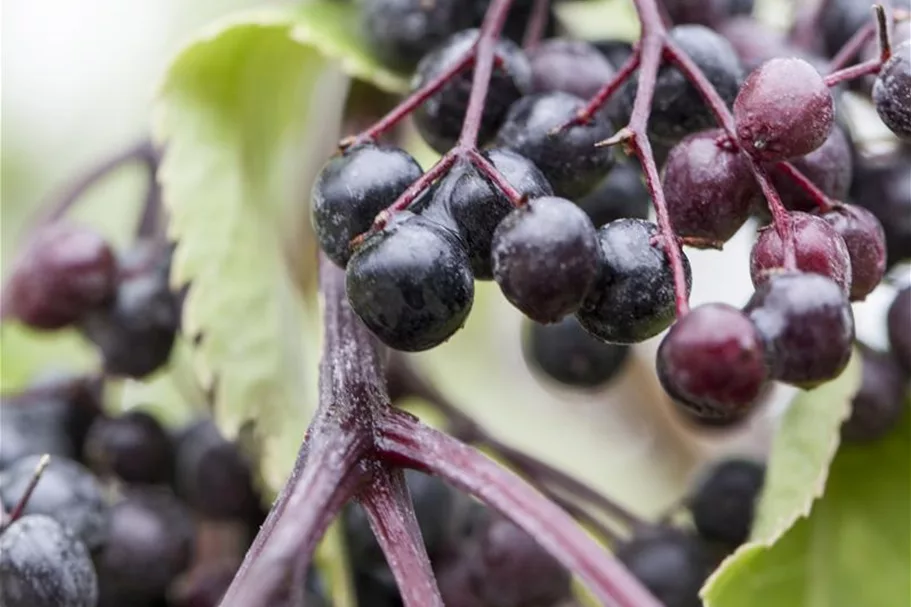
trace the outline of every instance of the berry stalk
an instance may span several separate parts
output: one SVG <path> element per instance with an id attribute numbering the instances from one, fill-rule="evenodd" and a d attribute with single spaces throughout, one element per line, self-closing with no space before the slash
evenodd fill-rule
<path id="1" fill-rule="evenodd" d="M 359 500 L 368 515 L 371 527 L 390 566 L 407 607 L 443 607 L 443 602 L 435 579 L 418 524 L 403 472 L 385 468 L 375 473 L 371 482 L 359 495 Z"/>
<path id="2" fill-rule="evenodd" d="M 785 174 L 811 198 L 818 208 L 820 213 L 825 213 L 831 210 L 834 206 L 833 202 L 813 181 L 808 178 L 801 172 L 791 162 L 779 162 L 775 168 Z"/>
<path id="3" fill-rule="evenodd" d="M 471 91 L 457 147 L 462 152 L 477 148 L 477 141 L 493 68 L 497 42 L 501 31 L 506 21 L 513 0 L 493 0 L 484 18 L 475 47 L 476 60 L 472 83 Z"/>
<path id="4" fill-rule="evenodd" d="M 658 603 L 627 570 L 598 544 L 566 513 L 531 486 L 502 468 L 495 462 L 446 434 L 423 425 L 412 417 L 400 412 L 394 412 L 384 418 L 378 449 L 382 456 L 411 466 L 430 471 L 477 498 L 506 517 L 529 534 L 568 569 L 580 577 L 602 604 L 623 607 L 659 607 Z"/>
<path id="5" fill-rule="evenodd" d="M 30 480 L 21 497 L 7 517 L 4 517 L 0 526 L 0 533 L 21 516 L 40 480 L 45 470 L 50 463 L 50 456 L 45 453 L 40 459 Z"/>
<path id="6" fill-rule="evenodd" d="M 551 0 L 534 0 L 534 4 L 525 31 L 522 42 L 524 50 L 529 51 L 537 47 L 545 34 L 550 16 L 549 12 Z"/>

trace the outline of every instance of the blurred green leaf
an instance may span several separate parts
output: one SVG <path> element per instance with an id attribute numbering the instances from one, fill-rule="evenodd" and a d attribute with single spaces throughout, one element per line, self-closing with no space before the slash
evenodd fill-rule
<path id="1" fill-rule="evenodd" d="M 264 482 L 274 490 L 285 480 L 315 401 L 315 358 L 310 351 L 317 340 L 299 288 L 315 270 L 315 249 L 306 229 L 306 188 L 336 142 L 348 80 L 335 63 L 308 42 L 308 32 L 319 31 L 326 36 L 329 20 L 342 16 L 334 9 L 316 13 L 319 5 L 307 6 L 306 20 L 298 12 L 266 11 L 233 17 L 208 29 L 179 53 L 168 70 L 158 101 L 155 133 L 167 146 L 160 175 L 171 220 L 170 233 L 177 240 L 172 279 L 178 284 L 191 283 L 184 310 L 184 330 L 194 343 L 190 358 L 204 388 L 213 390 L 216 420 L 228 436 L 236 436 L 243 427 L 254 424 Z M 367 72 L 362 57 L 350 62 Z"/>
<path id="2" fill-rule="evenodd" d="M 911 416 L 907 416 L 899 428 L 882 441 L 867 445 L 838 445 L 840 424 L 848 412 L 851 397 L 856 390 L 860 369 L 856 360 L 838 380 L 796 399 L 783 420 L 781 429 L 774 442 L 766 488 L 760 504 L 752 540 L 727 559 L 702 590 L 707 607 L 755 607 L 771 605 L 778 607 L 892 607 L 911 604 Z"/>
<path id="3" fill-rule="evenodd" d="M 19 323 L 7 322 L 0 327 L 0 387 L 4 393 L 18 392 L 26 388 L 39 374 L 46 372 L 87 373 L 100 369 L 100 362 L 92 347 L 74 330 L 65 330 L 50 332 L 34 331 Z"/>
<path id="4" fill-rule="evenodd" d="M 561 25 L 574 37 L 590 40 L 620 40 L 632 42 L 638 39 L 640 29 L 637 14 L 632 2 L 621 0 L 578 0 L 569 2 L 562 2 L 555 5 L 554 9 Z"/>

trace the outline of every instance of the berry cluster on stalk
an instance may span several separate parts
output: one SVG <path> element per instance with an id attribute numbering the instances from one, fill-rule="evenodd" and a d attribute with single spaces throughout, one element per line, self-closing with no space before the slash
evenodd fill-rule
<path id="1" fill-rule="evenodd" d="M 630 607 L 699 607 L 702 583 L 723 558 L 748 539 L 766 470 L 759 461 L 731 457 L 712 463 L 681 501 L 657 521 L 646 521 L 585 483 L 495 438 L 438 391 L 401 353 L 433 349 L 457 333 L 471 313 L 476 281 L 493 281 L 524 318 L 522 351 L 530 367 L 553 382 L 583 391 L 601 388 L 622 373 L 633 345 L 657 337 L 657 378 L 685 418 L 702 426 L 728 426 L 750 417 L 773 381 L 810 389 L 841 374 L 854 350 L 863 358 L 863 380 L 842 430 L 845 441 L 873 441 L 886 435 L 905 412 L 911 361 L 911 286 L 901 284 L 888 314 L 889 349 L 881 352 L 856 342 L 852 303 L 866 299 L 890 268 L 911 256 L 909 10 L 906 0 L 894 0 L 870 13 L 864 1 L 830 0 L 831 9 L 803 14 L 788 35 L 770 32 L 751 18 L 751 0 L 634 0 L 642 31 L 637 44 L 557 38 L 550 0 L 358 0 L 364 36 L 380 59 L 398 69 L 414 70 L 411 94 L 365 130 L 346 137 L 315 179 L 310 200 L 311 222 L 321 249 L 319 268 L 324 327 L 319 403 L 289 480 L 265 515 L 244 455 L 206 419 L 172 434 L 146 413 L 102 414 L 97 385 L 107 379 L 146 377 L 166 365 L 180 328 L 181 296 L 169 287 L 172 246 L 165 240 L 158 188 L 152 179 L 134 247 L 117 255 L 101 235 L 61 218 L 88 187 L 125 162 L 139 160 L 155 174 L 159 154 L 146 142 L 112 159 L 75 185 L 33 230 L 4 287 L 1 316 L 44 332 L 73 326 L 95 345 L 103 362 L 103 377 L 39 385 L 3 399 L 0 452 L 0 603 L 19 606 L 258 607 L 326 603 L 326 594 L 313 576 L 313 552 L 332 521 L 341 516 L 355 591 L 365 607 L 552 607 L 574 605 L 570 579 L 577 576 L 601 603 Z M 759 223 L 748 265 L 755 292 L 741 308 L 717 302 L 689 307 L 693 275 L 684 248 L 721 249 L 738 231 Z M 899 143 L 887 154 L 864 153 L 841 109 L 841 93 L 848 87 L 866 96 Z M 439 159 L 426 170 L 396 142 L 393 129 L 408 117 Z M 439 412 L 447 431 L 437 431 L 396 406 L 413 396 Z"/>

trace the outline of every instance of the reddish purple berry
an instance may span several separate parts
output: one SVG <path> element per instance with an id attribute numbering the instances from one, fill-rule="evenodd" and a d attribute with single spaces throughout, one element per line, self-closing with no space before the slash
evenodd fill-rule
<path id="1" fill-rule="evenodd" d="M 886 267 L 886 254 L 885 235 L 881 225 L 874 215 L 865 209 L 854 205 L 840 205 L 822 216 L 843 239 L 847 247 L 851 263 L 851 283 L 850 297 L 852 301 L 861 301 L 875 289 L 884 275 Z"/>
<path id="2" fill-rule="evenodd" d="M 778 161 L 805 155 L 820 147 L 828 137 L 834 125 L 834 103 L 831 93 L 819 72 L 809 62 L 796 58 L 777 58 L 767 61 L 749 75 L 735 100 L 733 109 L 738 138 L 746 151 L 759 161 Z"/>

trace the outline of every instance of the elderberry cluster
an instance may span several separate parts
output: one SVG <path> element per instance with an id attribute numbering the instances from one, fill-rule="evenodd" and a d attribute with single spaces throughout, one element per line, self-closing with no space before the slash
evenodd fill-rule
<path id="1" fill-rule="evenodd" d="M 259 495 L 254 488 L 250 464 L 235 445 L 221 437 L 211 420 L 203 419 L 170 431 L 152 416 L 136 409 L 115 417 L 102 411 L 102 384 L 96 378 L 64 377 L 42 381 L 17 394 L 5 394 L 0 404 L 0 501 L 5 516 L 0 525 L 0 604 L 10 607 L 217 607 L 264 516 Z M 325 605 L 318 585 L 308 587 L 308 606 Z M 36 468 L 43 455 L 51 459 L 38 477 Z"/>
<path id="2" fill-rule="evenodd" d="M 141 239 L 120 256 L 116 255 L 105 239 L 91 228 L 62 220 L 58 220 L 37 228 L 31 235 L 14 263 L 3 294 L 4 313 L 39 331 L 51 331 L 73 326 L 98 349 L 106 374 L 142 379 L 163 366 L 169 358 L 180 323 L 180 298 L 169 286 L 172 247 L 156 238 Z"/>
<path id="3" fill-rule="evenodd" d="M 655 76 L 646 134 L 661 163 L 660 183 L 642 177 L 649 152 L 633 145 L 633 159 L 603 144 L 634 119 L 642 74 L 633 71 L 610 99 L 598 99 L 599 91 L 640 51 L 607 41 L 597 45 L 557 37 L 523 49 L 507 37 L 497 38 L 494 65 L 478 124 L 468 124 L 474 77 L 475 22 L 434 19 L 420 1 L 364 1 L 365 29 L 382 57 L 420 56 L 413 79 L 414 123 L 427 144 L 445 156 L 429 176 L 405 150 L 377 142 L 378 131 L 359 136 L 321 171 L 312 193 L 312 222 L 324 252 L 347 271 L 348 298 L 354 311 L 384 344 L 403 351 L 423 351 L 443 343 L 463 326 L 472 307 L 475 280 L 495 280 L 505 297 L 529 319 L 523 346 L 530 363 L 560 382 L 585 389 L 603 385 L 620 369 L 628 346 L 667 332 L 657 352 L 657 371 L 662 384 L 688 418 L 710 425 L 734 423 L 750 414 L 771 380 L 809 388 L 838 376 L 848 363 L 855 339 L 851 302 L 864 300 L 881 282 L 889 262 L 907 254 L 907 221 L 891 226 L 899 210 L 879 208 L 893 203 L 906 212 L 908 194 L 895 192 L 879 200 L 850 190 L 875 187 L 859 174 L 869 162 L 857 153 L 847 121 L 839 121 L 840 74 L 827 75 L 826 60 L 766 32 L 749 18 L 750 2 L 666 2 L 664 7 L 677 24 L 668 31 L 666 45 L 700 70 L 707 84 L 699 84 L 678 61 L 664 60 Z M 753 218 L 770 224 L 759 229 L 748 267 L 756 291 L 743 308 L 710 303 L 688 311 L 691 269 L 679 245 L 719 249 Z M 901 42 L 881 66 L 870 93 L 883 122 L 900 137 L 907 137 L 909 105 L 909 42 Z M 824 18 L 824 37 L 843 38 L 846 25 Z M 647 199 L 652 197 L 658 221 L 648 220 Z M 437 2 L 432 11 L 453 11 L 453 2 Z M 434 26 L 404 27 L 420 16 Z"/>

